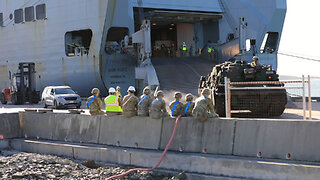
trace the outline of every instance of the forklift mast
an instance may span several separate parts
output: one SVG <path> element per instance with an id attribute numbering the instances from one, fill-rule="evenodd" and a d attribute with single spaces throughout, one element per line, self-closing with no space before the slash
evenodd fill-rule
<path id="1" fill-rule="evenodd" d="M 10 76 L 9 79 L 11 80 L 10 87 L 1 91 L 1 94 L 0 99 L 2 104 L 6 104 L 8 100 L 12 102 L 12 104 L 24 104 L 27 102 L 34 104 L 38 103 L 40 100 L 40 92 L 36 91 L 35 70 L 35 63 L 31 63 L 23 62 L 18 64 L 19 65 L 17 73 L 13 74 L 12 79 Z M 11 77 L 11 72 L 10 75 Z"/>
<path id="2" fill-rule="evenodd" d="M 28 101 L 29 102 L 31 102 L 33 92 L 35 91 L 35 63 L 19 63 L 19 71 L 16 75 L 18 102 L 21 102 L 18 104 L 23 104 Z"/>

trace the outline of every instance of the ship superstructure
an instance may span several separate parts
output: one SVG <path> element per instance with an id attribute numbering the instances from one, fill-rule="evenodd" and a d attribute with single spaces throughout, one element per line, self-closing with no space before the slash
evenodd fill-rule
<path id="1" fill-rule="evenodd" d="M 0 0 L 0 88 L 5 88 L 9 86 L 11 76 L 17 68 L 18 62 L 34 62 L 36 67 L 36 80 L 37 90 L 41 90 L 48 85 L 69 85 L 83 96 L 87 96 L 93 87 L 99 87 L 103 91 L 112 86 L 121 86 L 123 90 L 130 85 L 143 86 L 147 84 L 156 86 L 158 82 L 153 68 L 149 60 L 156 57 L 165 56 L 179 56 L 180 48 L 184 41 L 188 46 L 188 56 L 198 56 L 205 54 L 205 49 L 210 41 L 216 46 L 217 56 L 220 61 L 225 61 L 235 56 L 243 60 L 250 61 L 253 54 L 259 55 L 262 63 L 277 66 L 277 55 L 286 9 L 286 0 L 266 0 L 262 1 L 246 0 L 213 0 L 209 1 L 201 0 L 109 0 L 57 0 L 53 1 L 45 0 Z M 164 47 L 174 49 L 174 54 L 163 54 L 170 51 L 162 51 Z"/>

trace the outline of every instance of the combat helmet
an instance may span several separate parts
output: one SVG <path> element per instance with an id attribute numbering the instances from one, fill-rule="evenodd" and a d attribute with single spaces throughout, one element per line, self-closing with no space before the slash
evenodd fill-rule
<path id="1" fill-rule="evenodd" d="M 175 99 L 182 98 L 182 94 L 179 92 L 175 92 L 174 97 Z"/>
<path id="2" fill-rule="evenodd" d="M 191 93 L 187 93 L 189 94 L 186 94 L 185 99 L 187 101 L 192 101 L 194 98 L 192 94 Z"/>
<path id="3" fill-rule="evenodd" d="M 93 88 L 91 92 L 91 94 L 96 94 L 100 93 L 100 90 L 97 88 Z"/>
<path id="4" fill-rule="evenodd" d="M 211 94 L 211 90 L 207 88 L 203 89 L 201 93 L 203 96 L 207 96 Z"/>
<path id="5" fill-rule="evenodd" d="M 149 87 L 145 87 L 143 90 L 143 93 L 146 94 L 151 94 L 151 91 Z"/>
<path id="6" fill-rule="evenodd" d="M 161 91 L 159 91 L 156 93 L 156 97 L 164 97 L 164 95 L 163 91 L 159 90 Z"/>

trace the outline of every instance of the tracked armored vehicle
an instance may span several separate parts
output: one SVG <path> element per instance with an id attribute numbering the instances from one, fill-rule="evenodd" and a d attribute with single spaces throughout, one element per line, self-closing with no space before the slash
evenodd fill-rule
<path id="1" fill-rule="evenodd" d="M 226 62 L 216 65 L 207 77 L 203 76 L 200 78 L 199 89 L 208 88 L 212 90 L 212 97 L 216 113 L 220 116 L 225 116 L 225 86 L 224 77 L 229 77 L 231 82 L 261 82 L 259 83 L 255 83 L 242 85 L 240 84 L 232 86 L 234 87 L 244 87 L 241 89 L 237 89 L 231 90 L 231 110 L 236 111 L 240 114 L 252 117 L 267 117 L 280 116 L 284 111 L 287 100 L 286 91 L 283 84 L 279 82 L 279 77 L 270 65 L 266 66 L 257 66 L 253 67 L 249 64 L 243 61 L 237 61 L 233 62 Z M 260 87 L 277 87 L 275 88 L 262 88 Z M 258 87 L 256 88 L 243 88 L 245 87 Z M 267 82 L 276 82 L 271 84 Z"/>

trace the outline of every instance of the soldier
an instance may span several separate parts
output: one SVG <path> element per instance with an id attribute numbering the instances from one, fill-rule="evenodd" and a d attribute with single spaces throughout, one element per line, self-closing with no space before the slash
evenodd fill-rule
<path id="1" fill-rule="evenodd" d="M 194 98 L 192 94 L 190 93 L 186 95 L 185 98 L 186 102 L 187 102 L 184 106 L 184 116 L 192 116 L 192 110 L 194 109 L 195 103 L 193 102 Z"/>
<path id="2" fill-rule="evenodd" d="M 150 91 L 149 87 L 145 87 L 143 91 L 143 95 L 140 97 L 140 101 L 138 103 L 138 116 L 149 116 L 149 112 L 150 106 L 153 100 L 153 99 L 150 95 L 151 93 L 151 89 Z"/>
<path id="3" fill-rule="evenodd" d="M 207 97 L 210 95 L 210 89 L 206 88 L 202 90 L 202 96 L 196 99 L 195 106 L 192 112 L 193 117 L 197 120 L 201 122 L 204 122 L 208 120 L 208 118 L 216 116 L 212 113 L 214 112 L 213 105 L 213 103 L 211 99 Z"/>
<path id="4" fill-rule="evenodd" d="M 117 95 L 116 97 L 116 90 L 112 87 L 110 88 L 109 89 L 109 96 L 107 96 L 104 100 L 106 108 L 106 113 L 109 115 L 107 116 L 120 115 L 122 111 L 121 105 L 120 107 L 121 97 L 120 99 Z"/>
<path id="5" fill-rule="evenodd" d="M 123 112 L 122 114 L 126 117 L 129 118 L 137 115 L 137 105 L 139 101 L 139 99 L 134 95 L 135 91 L 135 88 L 133 86 L 129 86 L 128 91 L 127 89 L 128 94 L 125 96 L 124 97 L 121 104 L 122 104 Z"/>
<path id="6" fill-rule="evenodd" d="M 89 97 L 86 102 L 87 106 L 89 109 L 89 113 L 92 115 L 103 115 L 106 113 L 102 111 L 102 102 L 99 96 L 100 92 L 98 88 L 93 88 L 91 92 L 92 94 L 93 95 Z"/>
<path id="7" fill-rule="evenodd" d="M 150 109 L 150 114 L 151 118 L 155 119 L 159 119 L 165 116 L 168 116 L 168 114 L 166 110 L 166 107 L 164 99 L 163 101 L 164 95 L 165 94 L 161 91 L 158 91 L 156 97 L 156 99 L 152 101 Z"/>
<path id="8" fill-rule="evenodd" d="M 174 97 L 176 100 L 171 102 L 169 106 L 169 107 L 171 111 L 171 116 L 176 116 L 183 115 L 184 110 L 184 106 L 180 101 L 182 97 L 182 94 L 179 92 L 175 92 Z"/>
<path id="9" fill-rule="evenodd" d="M 252 66 L 250 67 L 257 67 L 258 65 L 258 67 L 262 65 L 260 64 L 259 60 L 258 62 L 259 58 L 258 56 L 254 56 L 253 58 L 253 62 L 249 64 Z"/>

